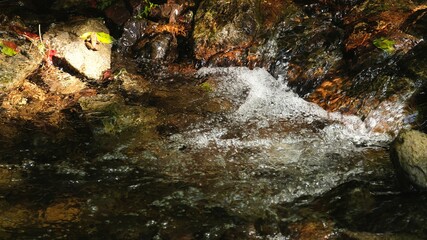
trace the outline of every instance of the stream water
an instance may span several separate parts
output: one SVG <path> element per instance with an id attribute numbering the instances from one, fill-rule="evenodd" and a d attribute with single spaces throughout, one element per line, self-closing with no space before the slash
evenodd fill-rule
<path id="1" fill-rule="evenodd" d="M 326 112 L 319 107 L 300 98 L 287 87 L 283 78 L 274 78 L 264 69 L 230 68 L 202 68 L 197 73 L 196 79 L 210 79 L 201 93 L 194 94 L 194 89 L 179 85 L 165 87 L 158 83 L 159 93 L 165 89 L 175 96 L 166 101 L 155 99 L 148 101 L 159 113 L 158 119 L 165 123 L 180 122 L 179 128 L 166 124 L 156 128 L 159 135 L 146 133 L 147 126 L 111 135 L 102 140 L 84 137 L 75 140 L 74 144 L 61 148 L 53 144 L 51 149 L 39 139 L 32 140 L 31 147 L 21 146 L 17 149 L 2 149 L 3 157 L 0 167 L 10 177 L 1 180 L 0 205 L 0 239 L 412 239 L 422 239 L 427 236 L 426 221 L 426 195 L 401 193 L 395 183 L 392 167 L 388 160 L 387 144 L 391 140 L 388 135 L 372 133 L 358 117 Z"/>

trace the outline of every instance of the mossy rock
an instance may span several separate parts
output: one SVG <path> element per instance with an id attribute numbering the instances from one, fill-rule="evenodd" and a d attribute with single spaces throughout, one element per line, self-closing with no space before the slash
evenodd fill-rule
<path id="1" fill-rule="evenodd" d="M 427 189 L 427 134 L 414 130 L 402 130 L 391 145 L 391 151 L 390 155 L 398 177 L 406 187 L 410 184 L 421 189 Z"/>
<path id="2" fill-rule="evenodd" d="M 277 24 L 282 19 L 288 14 L 289 15 L 298 8 L 290 1 L 284 1 L 270 0 L 266 1 L 254 0 L 234 0 L 230 1 L 220 0 L 206 0 L 201 3 L 195 17 L 195 25 L 193 35 L 195 46 L 194 51 L 196 59 L 207 63 L 218 55 L 225 56 L 232 51 L 238 51 L 233 56 L 227 55 L 232 58 L 234 63 L 239 62 L 243 62 L 240 66 L 245 64 L 245 59 L 248 55 L 249 50 L 254 53 L 272 35 Z"/>

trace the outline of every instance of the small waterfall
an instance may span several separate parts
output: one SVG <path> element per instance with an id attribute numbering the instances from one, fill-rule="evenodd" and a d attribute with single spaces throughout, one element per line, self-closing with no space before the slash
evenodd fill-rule
<path id="1" fill-rule="evenodd" d="M 306 101 L 291 91 L 284 80 L 280 78 L 276 79 L 268 73 L 265 69 L 259 68 L 254 70 L 250 70 L 244 67 L 237 67 L 233 68 L 203 68 L 199 70 L 199 75 L 203 76 L 210 75 L 219 75 L 221 80 L 217 90 L 214 94 L 217 96 L 229 98 L 235 103 L 239 105 L 236 111 L 226 117 L 233 122 L 241 124 L 243 123 L 254 122 L 261 127 L 265 127 L 274 122 L 281 121 L 310 125 L 314 122 L 328 122 L 329 124 L 323 129 L 326 135 L 334 135 L 337 137 L 351 141 L 357 144 L 374 145 L 385 143 L 391 140 L 389 136 L 385 134 L 375 133 L 369 130 L 372 124 L 371 119 L 368 125 L 355 115 L 344 115 L 336 112 L 332 113 L 326 111 L 315 104 Z"/>
<path id="2" fill-rule="evenodd" d="M 210 120 L 193 125 L 188 131 L 171 136 L 172 141 L 187 145 L 196 159 L 203 154 L 203 159 L 197 160 L 208 162 L 218 167 L 222 167 L 232 164 L 243 166 L 239 169 L 240 173 L 233 181 L 241 180 L 241 171 L 246 173 L 244 179 L 249 178 L 252 185 L 263 184 L 255 177 L 262 172 L 272 178 L 278 177 L 287 178 L 275 186 L 262 186 L 278 193 L 268 198 L 262 197 L 264 206 L 285 201 L 291 201 L 298 197 L 308 195 L 318 195 L 346 181 L 363 173 L 363 152 L 366 146 L 374 146 L 386 144 L 390 139 L 389 135 L 370 132 L 363 121 L 356 116 L 349 116 L 338 113 L 329 113 L 313 103 L 307 102 L 291 91 L 283 80 L 274 78 L 265 70 L 260 68 L 252 70 L 244 67 L 235 67 L 231 68 L 201 68 L 198 73 L 202 78 L 208 76 L 218 79 L 217 88 L 211 93 L 213 97 L 226 99 L 234 104 L 234 109 L 228 113 L 213 116 Z"/>

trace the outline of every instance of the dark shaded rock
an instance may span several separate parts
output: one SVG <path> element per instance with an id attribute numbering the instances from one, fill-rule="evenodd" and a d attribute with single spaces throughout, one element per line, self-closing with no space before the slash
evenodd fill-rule
<path id="1" fill-rule="evenodd" d="M 422 85 L 427 83 L 427 69 L 426 71 L 427 63 L 427 42 L 423 41 L 410 52 L 410 53 L 403 58 L 401 62 L 402 68 L 404 71 L 408 73 L 408 75 L 413 76 L 417 79 L 417 85 L 421 86 Z"/>
<path id="2" fill-rule="evenodd" d="M 153 37 L 150 41 L 146 42 L 145 41 L 141 42 L 141 55 L 142 57 L 147 58 L 154 60 L 164 60 L 168 62 L 172 62 L 177 59 L 178 55 L 177 46 L 178 46 L 176 38 L 171 34 L 165 33 L 163 34 L 159 34 Z"/>
<path id="3" fill-rule="evenodd" d="M 414 12 L 407 18 L 402 27 L 402 29 L 410 34 L 414 35 L 418 37 L 423 37 L 427 36 L 427 9 L 422 7 L 419 8 L 421 9 L 414 9 Z"/>
<path id="4" fill-rule="evenodd" d="M 188 37 L 191 27 L 193 13 L 191 9 L 194 5 L 194 1 L 180 1 L 176 3 L 173 1 L 166 2 L 168 3 L 152 6 L 149 16 L 142 18 L 141 9 L 144 4 L 136 5 L 134 12 L 135 16 L 125 23 L 122 36 L 119 40 L 119 48 L 121 52 L 136 58 L 145 63 L 154 60 L 155 64 L 161 61 L 168 62 L 173 62 L 178 58 L 179 50 L 188 49 Z"/>
<path id="5" fill-rule="evenodd" d="M 416 112 L 411 115 L 407 118 L 408 123 L 410 123 L 417 129 L 425 133 L 427 133 L 427 86 L 425 85 L 419 89 L 418 90 L 412 97 L 410 100 L 410 107 L 413 106 L 412 109 L 416 109 Z"/>
<path id="6" fill-rule="evenodd" d="M 54 1 L 54 4 L 52 5 L 52 9 L 57 10 L 65 10 L 75 8 L 73 9 L 80 8 L 95 7 L 97 6 L 93 3 L 97 3 L 94 1 L 93 0 L 91 5 L 91 1 L 85 0 L 62 0 L 60 1 Z"/>
<path id="7" fill-rule="evenodd" d="M 138 19 L 134 18 L 136 19 L 131 19 L 124 24 L 123 29 L 123 33 L 121 37 L 118 42 L 119 49 L 124 52 L 126 53 L 130 52 L 132 46 L 133 46 L 140 40 L 144 38 L 145 34 L 145 32 L 150 23 L 148 20 L 144 19 Z"/>
<path id="8" fill-rule="evenodd" d="M 119 26 L 121 26 L 131 17 L 131 13 L 129 9 L 124 1 L 116 1 L 115 3 L 104 10 L 104 12 L 105 16 L 109 19 L 115 24 Z"/>
<path id="9" fill-rule="evenodd" d="M 397 175 L 404 185 L 408 186 L 410 184 L 414 185 L 416 188 L 427 189 L 427 134 L 414 130 L 402 130 L 391 145 L 391 159 L 396 170 Z"/>
<path id="10" fill-rule="evenodd" d="M 111 60 L 111 44 L 104 44 L 100 43 L 97 47 L 97 51 L 94 51 L 88 48 L 85 44 L 85 40 L 80 38 L 81 35 L 88 32 L 100 32 L 109 33 L 109 31 L 104 24 L 102 20 L 96 19 L 89 19 L 87 20 L 79 20 L 70 23 L 53 25 L 43 37 L 49 47 L 56 50 L 56 57 L 67 63 L 66 66 L 71 68 L 89 79 L 96 80 L 102 77 L 103 72 L 110 68 Z"/>

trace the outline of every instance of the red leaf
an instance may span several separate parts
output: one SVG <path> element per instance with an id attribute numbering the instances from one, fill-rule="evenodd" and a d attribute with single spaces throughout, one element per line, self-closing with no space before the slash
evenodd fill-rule
<path id="1" fill-rule="evenodd" d="M 110 69 L 106 69 L 108 70 L 104 71 L 102 76 L 101 81 L 104 82 L 113 80 L 114 76 L 112 70 Z"/>
<path id="2" fill-rule="evenodd" d="M 2 41 L 3 45 L 12 49 L 16 52 L 19 52 L 18 46 L 13 42 L 9 41 Z"/>
<path id="3" fill-rule="evenodd" d="M 11 28 L 19 35 L 21 35 L 25 37 L 30 39 L 37 40 L 39 39 L 39 35 L 36 34 L 31 32 L 26 29 L 23 28 L 19 26 L 13 25 Z"/>
<path id="4" fill-rule="evenodd" d="M 52 63 L 52 57 L 56 55 L 57 51 L 53 49 L 51 49 L 47 51 L 46 56 L 46 61 L 48 65 L 51 65 Z"/>

